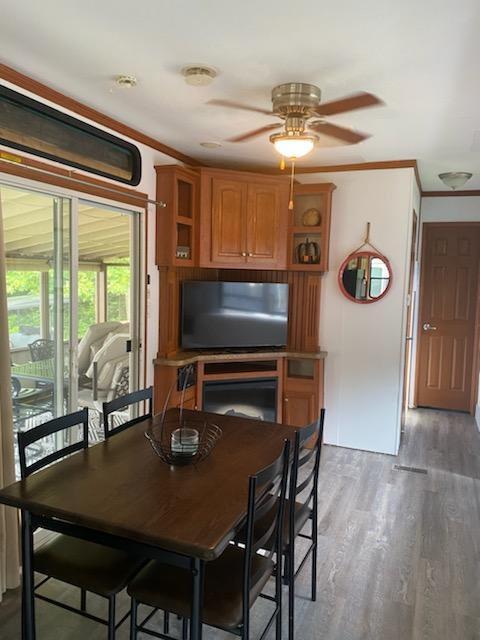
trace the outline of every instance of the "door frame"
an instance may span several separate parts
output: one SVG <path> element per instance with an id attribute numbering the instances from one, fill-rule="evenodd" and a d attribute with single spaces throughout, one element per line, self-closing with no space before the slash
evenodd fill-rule
<path id="1" fill-rule="evenodd" d="M 421 223 L 421 234 L 422 238 L 420 260 L 420 278 L 418 292 L 418 312 L 416 332 L 417 338 L 415 348 L 415 359 L 417 364 L 415 370 L 414 406 L 418 406 L 418 399 L 420 379 L 419 378 L 419 367 L 421 331 L 424 302 L 423 293 L 425 286 L 425 280 L 426 276 L 424 267 L 426 248 L 427 229 L 438 227 L 463 227 L 467 226 L 480 228 L 480 221 L 448 221 L 444 222 L 438 221 L 433 222 L 425 222 Z M 472 371 L 470 383 L 470 390 L 469 413 L 475 416 L 475 410 L 478 397 L 478 380 L 480 372 L 480 356 L 479 352 L 480 344 L 480 263 L 477 272 L 477 283 L 475 309 L 474 327 L 474 355 L 472 365 Z"/>
<path id="2" fill-rule="evenodd" d="M 412 375 L 415 364 L 415 348 L 414 341 L 415 325 L 418 302 L 418 292 L 415 287 L 416 271 L 416 265 L 418 261 L 418 242 L 421 224 L 420 217 L 417 213 L 415 208 L 412 209 L 412 224 L 409 267 L 407 277 L 407 314 L 405 319 L 404 336 L 405 341 L 404 364 L 402 397 L 401 420 L 401 429 L 404 430 L 405 426 L 407 413 L 409 408 L 412 385 Z"/>
<path id="3" fill-rule="evenodd" d="M 147 369 L 147 309 L 146 305 L 147 297 L 147 258 L 146 253 L 148 208 L 137 204 L 130 204 L 126 202 L 112 200 L 98 195 L 93 185 L 92 193 L 85 192 L 59 186 L 53 183 L 34 180 L 20 176 L 5 173 L 0 170 L 0 183 L 16 188 L 39 192 L 48 196 L 70 200 L 71 205 L 69 215 L 70 223 L 78 221 L 78 204 L 82 201 L 94 202 L 109 208 L 138 214 L 137 232 L 132 232 L 132 243 L 136 244 L 135 251 L 138 255 L 138 307 L 135 311 L 137 315 L 139 345 L 137 362 L 135 368 L 135 373 L 139 387 L 146 383 Z M 69 248 L 71 264 L 70 281 L 78 276 L 78 247 L 72 246 L 77 237 L 75 228 L 70 236 Z M 76 378 L 76 356 L 72 359 L 70 353 L 70 374 Z M 69 390 L 73 399 L 77 395 L 73 387 L 76 380 L 71 377 Z M 70 332 L 75 328 L 76 324 L 75 314 L 70 314 Z M 70 303 L 79 302 L 75 291 Z"/>

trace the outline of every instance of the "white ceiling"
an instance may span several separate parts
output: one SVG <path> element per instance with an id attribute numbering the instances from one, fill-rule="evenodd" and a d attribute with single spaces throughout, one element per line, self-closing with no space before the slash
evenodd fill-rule
<path id="1" fill-rule="evenodd" d="M 225 143 L 221 150 L 211 151 L 198 146 L 201 141 L 219 141 L 275 120 L 267 116 L 205 105 L 211 97 L 239 100 L 268 109 L 272 86 L 287 81 L 309 81 L 322 87 L 324 102 L 362 89 L 379 95 L 388 106 L 336 116 L 332 121 L 372 133 L 371 139 L 354 146 L 322 146 L 302 161 L 302 166 L 417 158 L 424 190 L 446 189 L 436 175 L 443 171 L 472 171 L 475 175 L 465 188 L 480 190 L 480 76 L 478 69 L 480 42 L 478 31 L 480 8 L 479 0 L 337 0 L 328 3 L 317 0 L 244 0 L 240 3 L 227 0 L 101 0 L 24 2 L 1 0 L 0 36 L 2 61 L 198 159 L 208 162 L 275 165 L 278 159 L 266 136 L 246 144 Z M 179 72 L 184 65 L 198 62 L 217 67 L 221 73 L 210 87 L 197 88 L 186 85 Z M 118 73 L 136 74 L 139 86 L 132 90 L 114 88 L 112 78 Z"/>

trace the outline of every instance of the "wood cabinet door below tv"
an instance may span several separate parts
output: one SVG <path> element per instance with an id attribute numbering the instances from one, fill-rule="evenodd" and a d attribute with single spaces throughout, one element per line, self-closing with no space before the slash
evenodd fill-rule
<path id="1" fill-rule="evenodd" d="M 318 404 L 315 392 L 291 390 L 284 392 L 283 423 L 286 424 L 302 427 L 312 423 L 316 419 L 317 415 L 316 405 Z"/>

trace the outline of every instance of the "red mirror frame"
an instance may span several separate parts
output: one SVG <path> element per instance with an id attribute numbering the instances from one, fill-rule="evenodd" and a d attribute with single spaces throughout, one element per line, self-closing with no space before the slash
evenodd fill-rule
<path id="1" fill-rule="evenodd" d="M 391 265 L 387 258 L 378 252 L 366 251 L 355 251 L 347 256 L 342 263 L 338 272 L 338 284 L 342 293 L 349 301 L 360 304 L 369 304 L 374 303 L 382 299 L 388 292 L 391 286 L 393 277 Z M 349 262 L 356 257 L 380 258 L 383 261 L 387 268 L 389 273 L 389 280 L 385 289 L 378 297 L 372 299 L 360 300 L 353 297 L 346 291 L 343 282 L 343 274 Z"/>

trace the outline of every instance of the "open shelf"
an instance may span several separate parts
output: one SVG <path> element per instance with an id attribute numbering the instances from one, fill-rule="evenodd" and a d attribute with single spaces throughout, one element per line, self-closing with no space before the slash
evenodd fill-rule
<path id="1" fill-rule="evenodd" d="M 166 207 L 157 207 L 157 265 L 162 266 L 193 266 L 195 258 L 195 231 L 197 212 L 197 195 L 198 175 L 192 171 L 177 165 L 164 165 L 156 167 L 157 179 L 157 193 L 158 199 L 166 202 Z"/>
<path id="2" fill-rule="evenodd" d="M 330 228 L 331 202 L 331 195 L 335 186 L 329 182 L 320 184 L 296 184 L 294 194 L 294 207 L 291 212 L 288 231 L 289 237 L 289 268 L 294 270 L 324 272 L 328 270 L 328 251 Z"/>
<path id="3" fill-rule="evenodd" d="M 193 184 L 179 178 L 177 180 L 177 217 L 193 218 L 194 194 Z"/>
<path id="4" fill-rule="evenodd" d="M 231 362 L 225 361 L 223 362 L 205 363 L 204 368 L 204 376 L 222 374 L 248 373 L 265 372 L 277 372 L 277 360 L 258 361 L 252 360 L 253 361 L 237 362 L 233 361 Z"/>

